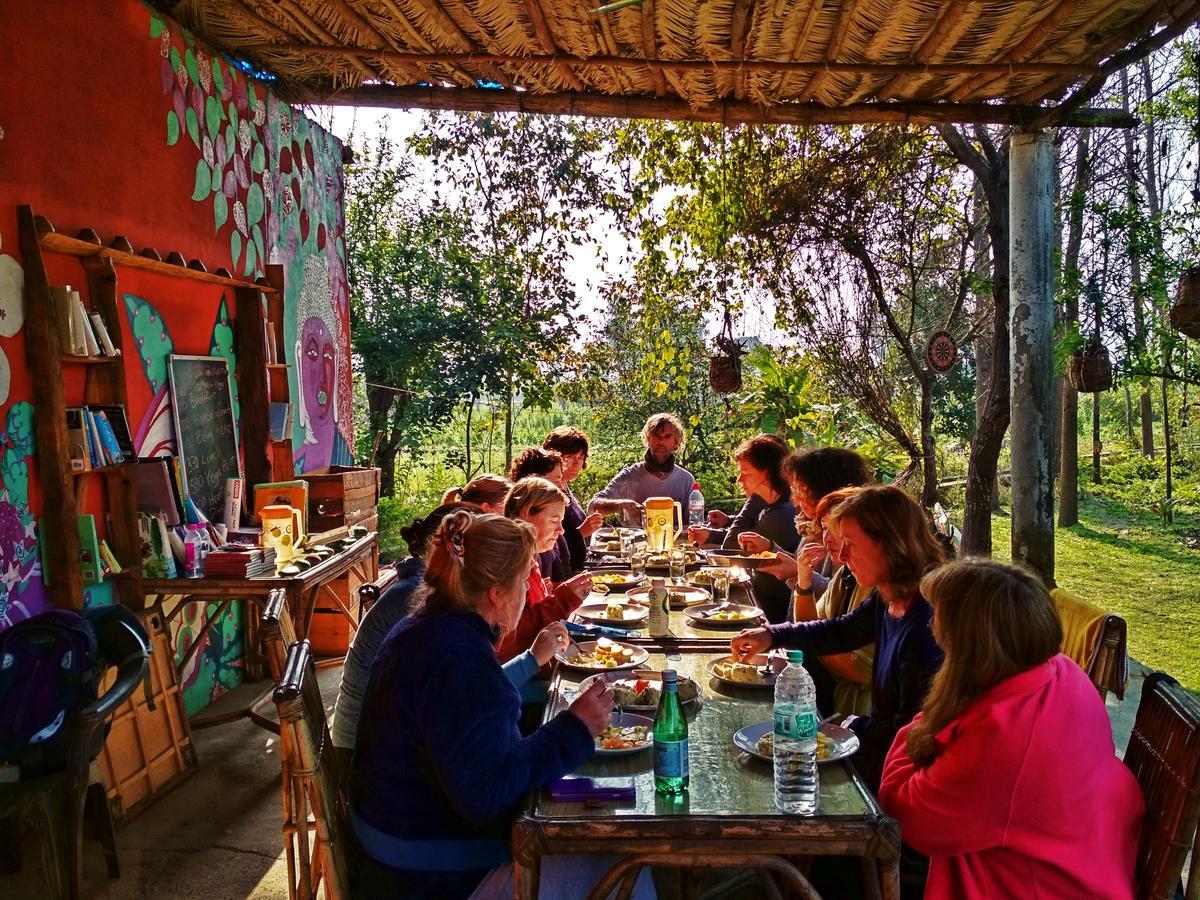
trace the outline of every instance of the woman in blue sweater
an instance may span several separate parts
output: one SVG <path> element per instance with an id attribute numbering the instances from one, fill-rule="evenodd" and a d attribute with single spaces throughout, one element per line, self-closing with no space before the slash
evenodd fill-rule
<path id="1" fill-rule="evenodd" d="M 942 663 L 942 652 L 930 632 L 931 607 L 918 591 L 922 575 L 945 560 L 921 507 L 900 489 L 889 485 L 864 487 L 834 508 L 825 522 L 842 541 L 841 556 L 858 583 L 878 587 L 851 613 L 833 619 L 775 625 L 740 632 L 732 641 L 733 654 L 740 659 L 776 647 L 795 648 L 816 656 L 849 652 L 872 643 L 876 645 L 872 680 L 872 706 L 868 716 L 849 716 L 841 723 L 860 736 L 861 746 L 854 765 L 874 792 L 878 790 L 883 761 L 897 732 L 919 712 L 928 684 Z"/>
<path id="2" fill-rule="evenodd" d="M 532 526 L 491 514 L 474 515 L 461 510 L 445 517 L 427 556 L 426 588 L 416 597 L 412 613 L 391 631 L 373 666 L 363 706 L 351 776 L 351 817 L 361 856 L 352 867 L 356 896 L 468 897 L 490 869 L 509 859 L 508 834 L 519 802 L 525 795 L 576 768 L 594 752 L 594 737 L 610 720 L 612 693 L 604 684 L 582 695 L 566 710 L 525 738 L 518 732 L 521 698 L 495 656 L 494 644 L 501 633 L 515 626 L 524 605 L 526 583 L 536 548 Z"/>

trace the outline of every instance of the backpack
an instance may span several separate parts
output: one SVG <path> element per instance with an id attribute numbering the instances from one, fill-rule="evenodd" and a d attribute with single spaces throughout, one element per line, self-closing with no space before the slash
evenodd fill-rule
<path id="1" fill-rule="evenodd" d="M 68 720 L 71 713 L 96 699 L 100 663 L 96 633 L 88 619 L 77 613 L 65 610 L 52 610 L 16 624 L 0 633 L 0 762 L 19 764 L 27 775 L 48 772 L 65 766 L 68 753 Z"/>

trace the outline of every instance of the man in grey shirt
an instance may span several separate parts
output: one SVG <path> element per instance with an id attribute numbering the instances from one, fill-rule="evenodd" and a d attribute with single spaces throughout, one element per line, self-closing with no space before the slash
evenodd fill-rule
<path id="1" fill-rule="evenodd" d="M 689 497 L 695 481 L 692 474 L 675 463 L 675 456 L 684 444 L 684 431 L 682 423 L 677 416 L 667 413 L 658 413 L 650 416 L 642 430 L 641 437 L 647 449 L 643 461 L 627 467 L 619 473 L 590 500 L 587 511 L 604 514 L 621 512 L 627 522 L 640 523 L 644 500 L 653 497 L 669 497 L 680 503 L 685 517 Z"/>

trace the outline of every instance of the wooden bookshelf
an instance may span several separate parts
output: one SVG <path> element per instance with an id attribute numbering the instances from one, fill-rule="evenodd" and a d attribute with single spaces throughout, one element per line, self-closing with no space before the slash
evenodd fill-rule
<path id="1" fill-rule="evenodd" d="M 44 504 L 38 528 L 46 537 L 41 544 L 52 579 L 47 591 L 59 608 L 80 609 L 85 588 L 81 572 L 77 520 L 92 481 L 83 476 L 101 474 L 106 493 L 107 541 L 123 571 L 109 575 L 123 604 L 140 611 L 145 600 L 132 463 L 104 466 L 81 472 L 71 471 L 65 409 L 70 405 L 121 405 L 129 416 L 124 361 L 128 354 L 123 346 L 116 266 L 121 266 L 194 282 L 233 288 L 235 296 L 235 328 L 238 358 L 237 377 L 242 407 L 242 444 L 248 484 L 277 480 L 272 471 L 280 456 L 269 440 L 269 383 L 263 320 L 274 309 L 280 317 L 272 324 L 282 347 L 283 267 L 269 265 L 267 279 L 254 282 L 233 278 L 222 270 L 210 272 L 198 259 L 187 263 L 177 251 L 164 260 L 151 248 L 135 254 L 124 237 L 114 237 L 106 247 L 90 228 L 73 238 L 56 233 L 50 221 L 25 205 L 18 207 L 20 245 L 25 273 L 26 345 L 34 392 L 37 459 Z M 78 257 L 86 275 L 88 301 L 103 315 L 120 356 L 80 357 L 64 354 L 43 256 L 47 252 Z M 83 398 L 68 405 L 62 371 L 65 364 L 84 367 Z M 287 475 L 291 476 L 289 446 Z"/>

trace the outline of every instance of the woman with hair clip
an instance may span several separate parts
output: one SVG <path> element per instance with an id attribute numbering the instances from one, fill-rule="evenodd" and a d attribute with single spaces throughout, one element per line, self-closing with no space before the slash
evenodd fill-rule
<path id="1" fill-rule="evenodd" d="M 598 684 L 526 738 L 518 732 L 521 698 L 495 657 L 494 641 L 515 627 L 524 606 L 526 583 L 537 544 L 532 526 L 490 514 L 476 515 L 460 510 L 445 517 L 428 554 L 425 589 L 418 595 L 412 613 L 391 631 L 374 665 L 363 706 L 350 782 L 350 816 L 357 845 L 350 869 L 355 897 L 467 898 L 492 868 L 508 861 L 511 819 L 523 797 L 577 767 L 594 753 L 594 737 L 609 723 L 613 697 L 607 685 Z"/>
<path id="2" fill-rule="evenodd" d="M 688 539 L 698 544 L 717 543 L 724 549 L 758 552 L 771 549 L 794 553 L 801 540 L 795 526 L 796 513 L 781 466 L 788 454 L 787 444 L 774 435 L 760 434 L 743 442 L 733 454 L 738 471 L 737 482 L 748 499 L 727 530 L 695 525 L 688 528 Z M 791 592 L 782 580 L 755 571 L 752 582 L 755 596 L 770 622 L 782 622 L 787 619 Z"/>
<path id="3" fill-rule="evenodd" d="M 886 760 L 879 797 L 882 806 L 899 820 L 904 843 L 930 858 L 925 898 L 1045 897 L 1130 898 L 1134 895 L 1134 869 L 1144 803 L 1135 777 L 1116 756 L 1108 716 L 1093 684 L 1076 663 L 1058 651 L 1063 636 L 1057 610 L 1040 580 L 1022 569 L 979 558 L 949 564 L 923 578 L 920 589 L 933 607 L 933 632 L 946 657 L 915 720 L 899 731 Z"/>
<path id="4" fill-rule="evenodd" d="M 496 650 L 502 661 L 507 661 L 527 647 L 537 633 L 549 623 L 564 619 L 574 611 L 591 590 L 592 582 L 591 575 L 585 572 L 557 584 L 542 575 L 536 562 L 528 574 L 528 590 L 525 610 L 515 628 L 501 639 Z M 562 490 L 545 478 L 527 477 L 515 484 L 505 504 L 507 518 L 521 520 L 534 527 L 539 554 L 552 549 L 563 532 L 562 523 L 566 505 L 566 497 Z"/>
<path id="5" fill-rule="evenodd" d="M 502 476 L 491 473 L 483 473 L 474 478 L 464 487 L 451 488 L 443 494 L 442 505 L 457 502 L 469 503 L 478 506 L 482 511 L 502 515 L 504 502 L 512 486 L 511 482 Z"/>
<path id="6" fill-rule="evenodd" d="M 932 610 L 918 589 L 922 574 L 943 562 L 941 545 L 934 539 L 921 506 L 895 486 L 874 486 L 862 488 L 831 511 L 826 520 L 841 536 L 843 559 L 858 582 L 876 587 L 856 610 L 834 619 L 777 625 L 743 631 L 732 639 L 733 655 L 740 660 L 775 646 L 800 649 L 815 656 L 849 652 L 874 643 L 876 647 L 872 680 L 871 712 L 866 716 L 849 716 L 841 723 L 859 735 L 861 746 L 854 763 L 871 790 L 877 789 L 884 757 L 897 731 L 917 713 L 928 684 L 941 663 L 942 653 L 928 629 Z"/>

